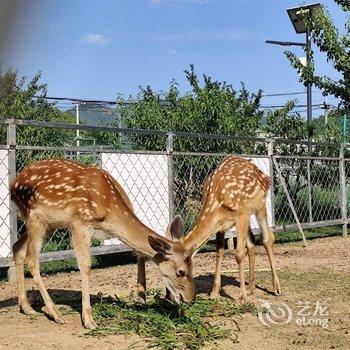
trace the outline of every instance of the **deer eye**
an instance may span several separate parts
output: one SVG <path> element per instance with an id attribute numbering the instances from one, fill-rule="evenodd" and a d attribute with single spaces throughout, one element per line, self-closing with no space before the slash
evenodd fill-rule
<path id="1" fill-rule="evenodd" d="M 186 274 L 187 273 L 183 270 L 179 269 L 177 272 L 177 276 L 182 277 L 184 277 Z"/>

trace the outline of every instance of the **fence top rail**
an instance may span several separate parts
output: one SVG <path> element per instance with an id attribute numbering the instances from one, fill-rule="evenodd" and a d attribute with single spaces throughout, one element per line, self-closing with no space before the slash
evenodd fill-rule
<path id="1" fill-rule="evenodd" d="M 0 124 L 7 125 L 13 124 L 19 126 L 31 126 L 41 128 L 55 128 L 60 129 L 83 130 L 102 131 L 118 133 L 157 136 L 167 136 L 193 138 L 201 138 L 221 140 L 228 140 L 246 142 L 260 142 L 265 143 L 274 142 L 280 144 L 289 144 L 310 145 L 328 147 L 339 147 L 343 144 L 333 143 L 316 142 L 304 140 L 287 140 L 278 138 L 250 137 L 236 136 L 232 135 L 214 134 L 197 133 L 174 131 L 158 130 L 136 129 L 124 128 L 105 126 L 82 125 L 53 122 L 17 119 L 0 119 Z"/>
<path id="2" fill-rule="evenodd" d="M 325 160 L 329 160 L 338 161 L 342 159 L 339 157 L 318 156 L 299 156 L 279 155 L 275 155 L 273 156 L 277 159 L 284 159 L 303 160 L 315 160 L 315 161 L 319 160 L 323 161 Z"/>
<path id="3" fill-rule="evenodd" d="M 45 151 L 62 151 L 69 152 L 90 153 L 105 153 L 128 154 L 137 154 L 160 155 L 166 155 L 168 152 L 159 150 L 158 151 L 146 150 L 121 149 L 116 149 L 105 146 L 98 146 L 92 147 L 78 146 L 80 147 L 72 146 L 37 146 L 21 145 L 17 145 L 15 149 L 20 150 Z M 1 144 L 0 147 L 1 150 Z"/>

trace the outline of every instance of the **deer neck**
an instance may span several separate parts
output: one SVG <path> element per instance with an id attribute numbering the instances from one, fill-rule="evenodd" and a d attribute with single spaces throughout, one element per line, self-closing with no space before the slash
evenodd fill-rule
<path id="1" fill-rule="evenodd" d="M 191 231 L 184 237 L 183 242 L 184 246 L 188 249 L 194 245 L 196 245 L 198 249 L 208 241 L 211 236 L 215 233 L 219 231 L 219 220 L 217 213 L 213 213 L 208 215 L 201 213 L 195 225 Z"/>
<path id="2" fill-rule="evenodd" d="M 148 236 L 160 236 L 141 222 L 132 211 L 126 208 L 122 213 L 116 213 L 113 215 L 101 225 L 103 229 L 110 233 L 111 236 L 119 239 L 126 244 L 135 250 L 149 257 L 153 257 L 156 253 L 151 247 L 148 240 Z M 161 238 L 165 239 L 164 237 Z"/>

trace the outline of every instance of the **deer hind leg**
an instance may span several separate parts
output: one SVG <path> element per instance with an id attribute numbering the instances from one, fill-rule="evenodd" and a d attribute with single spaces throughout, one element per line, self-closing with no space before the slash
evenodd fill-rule
<path id="1" fill-rule="evenodd" d="M 138 252 L 137 259 L 137 293 L 139 302 L 144 303 L 146 302 L 146 282 L 145 261 L 145 257 L 141 255 Z"/>
<path id="2" fill-rule="evenodd" d="M 98 326 L 94 321 L 92 316 L 90 298 L 89 281 L 91 270 L 90 240 L 90 236 L 87 229 L 77 225 L 72 228 L 72 241 L 76 254 L 78 266 L 81 273 L 82 279 L 82 321 L 85 328 L 90 329 L 94 329 Z"/>
<path id="3" fill-rule="evenodd" d="M 41 294 L 43 298 L 46 308 L 46 312 L 53 318 L 55 322 L 62 324 L 67 323 L 56 308 L 46 289 L 40 274 L 39 255 L 43 241 L 45 237 L 47 229 L 45 225 L 36 217 L 33 216 L 27 219 L 28 244 L 27 251 L 27 261 L 28 267 L 33 277 L 33 279 Z"/>
<path id="4" fill-rule="evenodd" d="M 247 251 L 249 263 L 249 281 L 248 294 L 252 294 L 254 292 L 256 283 L 255 280 L 255 250 L 254 237 L 252 232 L 249 228 L 249 233 L 246 241 Z"/>
<path id="5" fill-rule="evenodd" d="M 28 240 L 27 232 L 25 234 L 21 236 L 17 242 L 13 246 L 13 254 L 15 262 L 17 279 L 18 293 L 18 300 L 20 311 L 27 315 L 33 315 L 37 313 L 30 305 L 27 298 L 26 287 L 25 288 L 24 265 L 27 252 Z"/>
<path id="6" fill-rule="evenodd" d="M 281 294 L 281 288 L 279 279 L 277 275 L 274 254 L 274 247 L 275 237 L 272 231 L 268 228 L 267 215 L 266 207 L 265 203 L 256 211 L 257 218 L 262 231 L 263 237 L 263 244 L 267 252 L 271 269 L 274 292 L 277 296 Z"/>
<path id="7" fill-rule="evenodd" d="M 221 285 L 221 273 L 222 263 L 224 252 L 224 244 L 225 232 L 217 232 L 216 237 L 216 264 L 214 280 L 213 286 L 211 294 L 211 298 L 218 298 Z"/>
<path id="8" fill-rule="evenodd" d="M 238 265 L 239 271 L 240 288 L 239 299 L 240 302 L 245 302 L 247 293 L 246 291 L 244 273 L 244 261 L 246 244 L 248 235 L 249 221 L 249 213 L 245 212 L 237 215 L 235 222 L 236 222 L 237 240 L 237 245 L 235 253 L 235 257 Z"/>

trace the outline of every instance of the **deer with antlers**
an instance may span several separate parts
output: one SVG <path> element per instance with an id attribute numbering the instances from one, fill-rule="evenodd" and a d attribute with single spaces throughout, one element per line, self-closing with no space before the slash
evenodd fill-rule
<path id="1" fill-rule="evenodd" d="M 96 327 L 91 311 L 89 288 L 89 278 L 91 266 L 90 241 L 93 236 L 105 239 L 116 237 L 137 251 L 152 259 L 158 266 L 167 289 L 171 291 L 175 301 L 191 302 L 195 297 L 195 290 L 192 272 L 192 255 L 196 246 L 187 249 L 180 240 L 173 240 L 159 235 L 143 224 L 134 214 L 130 200 L 116 180 L 105 171 L 97 167 L 84 165 L 73 161 L 62 159 L 50 159 L 39 161 L 29 166 L 20 173 L 11 185 L 11 198 L 17 205 L 26 222 L 27 230 L 13 246 L 13 254 L 15 262 L 18 286 L 18 300 L 21 311 L 27 314 L 35 314 L 27 299 L 24 275 L 24 264 L 26 263 L 45 302 L 47 313 L 58 323 L 66 323 L 47 292 L 40 274 L 39 263 L 39 255 L 43 241 L 51 233 L 60 228 L 67 228 L 71 230 L 71 238 L 76 253 L 78 265 L 82 276 L 82 320 L 85 327 L 92 329 Z M 142 296 L 145 287 L 144 268 L 144 259 L 139 257 L 138 287 Z M 175 235 L 180 222 L 179 218 L 175 218 L 169 229 L 171 235 Z"/>
<path id="2" fill-rule="evenodd" d="M 239 267 L 239 273 L 240 289 L 239 300 L 243 302 L 247 294 L 245 285 L 243 264 L 246 248 L 248 253 L 249 263 L 249 292 L 253 293 L 255 286 L 255 273 L 254 269 L 255 257 L 255 247 L 249 234 L 249 220 L 252 213 L 256 214 L 263 236 L 263 244 L 267 252 L 272 272 L 273 284 L 275 294 L 281 294 L 280 283 L 276 271 L 274 256 L 274 235 L 268 227 L 266 206 L 265 199 L 270 186 L 269 178 L 255 165 L 251 161 L 238 157 L 232 156 L 223 160 L 215 171 L 209 175 L 204 184 L 202 207 L 199 217 L 194 227 L 182 240 L 185 247 L 202 246 L 212 235 L 216 233 L 217 245 L 217 254 L 214 281 L 211 297 L 218 297 L 221 284 L 221 268 L 224 249 L 224 242 L 225 232 L 236 225 L 237 245 L 235 252 L 235 257 Z"/>

